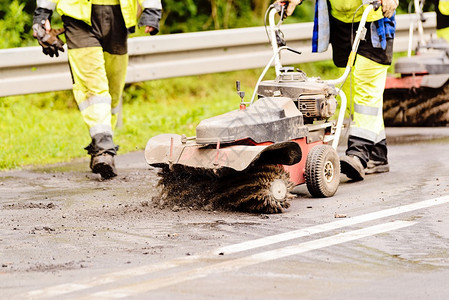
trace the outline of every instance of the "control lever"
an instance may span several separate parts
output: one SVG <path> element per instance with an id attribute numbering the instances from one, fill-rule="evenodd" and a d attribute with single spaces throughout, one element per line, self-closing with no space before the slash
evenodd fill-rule
<path id="1" fill-rule="evenodd" d="M 242 110 L 246 109 L 246 105 L 243 100 L 244 96 L 245 96 L 245 92 L 244 91 L 240 91 L 240 82 L 238 79 L 236 82 L 236 87 L 237 93 L 241 99 L 240 108 L 240 110 Z"/>

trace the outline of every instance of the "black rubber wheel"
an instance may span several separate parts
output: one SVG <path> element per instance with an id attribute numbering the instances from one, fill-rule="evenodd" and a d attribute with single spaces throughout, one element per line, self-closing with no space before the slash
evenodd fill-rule
<path id="1" fill-rule="evenodd" d="M 330 145 L 319 145 L 312 148 L 308 154 L 306 163 L 305 174 L 304 174 L 306 183 L 308 190 L 313 197 L 329 197 L 334 195 L 338 188 L 340 180 L 340 161 L 337 153 Z"/>

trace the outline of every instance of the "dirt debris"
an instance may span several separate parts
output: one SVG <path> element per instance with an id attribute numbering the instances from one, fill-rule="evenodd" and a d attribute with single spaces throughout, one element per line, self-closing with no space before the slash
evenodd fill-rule
<path id="1" fill-rule="evenodd" d="M 40 203 L 30 202 L 28 203 L 16 203 L 5 205 L 2 207 L 5 209 L 52 209 L 57 208 L 57 204 L 56 206 L 53 202 L 46 203 L 38 202 Z"/>
<path id="2" fill-rule="evenodd" d="M 289 175 L 282 167 L 273 165 L 254 166 L 242 172 L 238 172 L 231 170 L 226 170 L 223 174 L 215 175 L 213 171 L 192 168 L 176 165 L 172 169 L 167 166 L 163 166 L 158 174 L 161 178 L 158 185 L 160 190 L 159 195 L 152 199 L 153 203 L 160 208 L 169 208 L 175 212 L 184 209 L 197 209 L 209 211 L 218 210 L 233 210 L 257 213 L 279 213 L 290 206 L 289 200 L 294 197 L 290 192 L 294 185 L 289 181 Z M 278 200 L 273 197 L 270 190 L 271 184 L 275 179 L 279 179 L 285 182 L 288 190 L 287 198 L 282 200 Z"/>

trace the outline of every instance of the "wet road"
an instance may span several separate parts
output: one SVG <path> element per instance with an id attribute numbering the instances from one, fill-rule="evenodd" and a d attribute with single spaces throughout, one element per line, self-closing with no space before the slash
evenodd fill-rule
<path id="1" fill-rule="evenodd" d="M 123 297 L 137 299 L 447 299 L 449 289 L 449 128 L 414 129 L 410 128 L 399 129 L 389 128 L 387 132 L 391 170 L 388 174 L 366 176 L 365 181 L 354 183 L 343 177 L 337 194 L 333 198 L 312 199 L 304 186 L 298 187 L 291 207 L 284 214 L 260 215 L 233 212 L 199 211 L 176 208 L 160 210 L 150 202 L 156 193 L 157 172 L 147 166 L 141 152 L 118 156 L 116 161 L 121 175 L 111 181 L 103 181 L 88 172 L 86 160 L 34 169 L 0 173 L 0 287 L 3 297 L 23 299 L 107 299 Z"/>

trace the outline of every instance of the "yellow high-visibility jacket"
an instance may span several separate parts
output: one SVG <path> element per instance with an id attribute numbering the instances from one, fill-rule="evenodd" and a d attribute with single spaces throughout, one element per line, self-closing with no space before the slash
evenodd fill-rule
<path id="1" fill-rule="evenodd" d="M 363 4 L 363 0 L 330 0 L 331 7 L 330 11 L 333 17 L 345 23 L 360 22 L 364 9 L 363 7 L 359 7 Z M 368 17 L 367 21 L 370 22 L 376 21 L 383 18 L 382 9 L 378 9 L 377 11 L 371 11 Z M 357 10 L 357 13 L 354 17 L 354 14 Z"/>
<path id="2" fill-rule="evenodd" d="M 92 4 L 100 4 L 109 5 L 120 4 L 126 27 L 130 28 L 137 25 L 137 17 L 138 5 L 139 3 L 142 9 L 148 8 L 153 9 L 162 9 L 162 5 L 160 0 L 37 0 L 37 7 L 48 9 L 53 11 L 56 9 L 60 15 L 64 15 L 83 21 L 89 25 L 91 25 L 91 14 Z"/>

